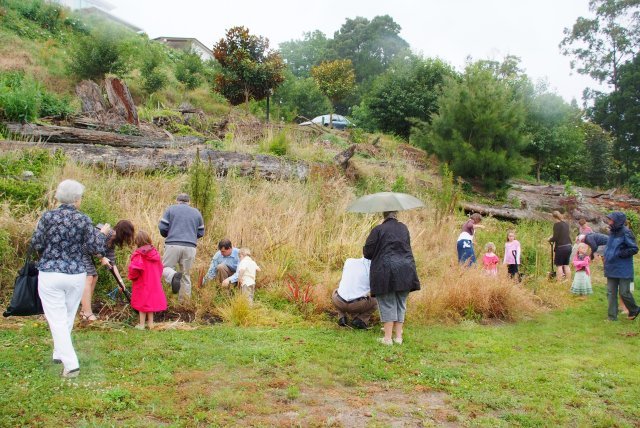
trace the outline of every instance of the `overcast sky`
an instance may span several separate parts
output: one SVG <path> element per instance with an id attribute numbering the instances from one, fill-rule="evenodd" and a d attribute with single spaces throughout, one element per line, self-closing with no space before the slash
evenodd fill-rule
<path id="1" fill-rule="evenodd" d="M 581 104 L 582 91 L 586 86 L 595 87 L 595 82 L 570 70 L 569 59 L 561 55 L 558 46 L 563 36 L 563 28 L 572 26 L 578 16 L 590 16 L 587 0 L 339 0 L 305 1 L 283 0 L 260 1 L 150 0 L 108 0 L 115 8 L 112 13 L 144 29 L 151 38 L 162 36 L 195 37 L 209 47 L 224 36 L 226 29 L 239 25 L 247 26 L 252 34 L 268 37 L 274 49 L 280 42 L 303 38 L 303 33 L 319 29 L 331 38 L 347 18 L 361 16 L 371 19 L 375 16 L 389 14 L 402 28 L 400 34 L 410 45 L 414 52 L 430 57 L 440 57 L 461 71 L 467 58 L 500 60 L 507 54 L 519 56 L 526 73 L 534 80 L 547 79 L 552 89 L 570 102 L 573 97 Z"/>

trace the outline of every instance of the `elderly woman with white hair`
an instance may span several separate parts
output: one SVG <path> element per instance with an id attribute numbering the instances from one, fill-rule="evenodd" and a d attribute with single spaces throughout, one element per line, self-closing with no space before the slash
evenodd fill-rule
<path id="1" fill-rule="evenodd" d="M 40 219 L 31 241 L 32 247 L 40 253 L 39 266 L 38 288 L 43 307 L 51 332 L 54 346 L 53 355 L 53 362 L 63 364 L 62 377 L 76 377 L 79 373 L 79 363 L 71 339 L 71 333 L 85 283 L 86 269 L 83 260 L 83 252 L 85 248 L 92 253 L 105 252 L 106 233 L 110 230 L 107 224 L 99 231 L 94 227 L 90 218 L 78 210 L 85 187 L 75 180 L 64 180 L 58 185 L 55 198 L 61 204 L 58 208 L 45 212 Z"/>

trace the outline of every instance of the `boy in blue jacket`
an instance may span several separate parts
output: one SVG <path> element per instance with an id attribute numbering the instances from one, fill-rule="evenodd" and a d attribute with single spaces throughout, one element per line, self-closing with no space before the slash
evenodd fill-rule
<path id="1" fill-rule="evenodd" d="M 639 252 L 635 237 L 631 231 L 625 226 L 626 216 L 623 212 L 613 212 L 606 217 L 611 231 L 604 255 L 604 275 L 607 279 L 608 313 L 608 319 L 612 321 L 617 320 L 618 310 L 618 290 L 622 300 L 629 311 L 628 319 L 633 320 L 640 314 L 640 309 L 637 305 L 630 290 L 630 285 L 634 278 L 633 256 Z"/>

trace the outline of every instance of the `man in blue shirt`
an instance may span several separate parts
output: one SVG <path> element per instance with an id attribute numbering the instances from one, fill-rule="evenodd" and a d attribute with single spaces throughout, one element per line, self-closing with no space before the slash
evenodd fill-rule
<path id="1" fill-rule="evenodd" d="M 230 283 L 237 283 L 238 280 L 237 269 L 239 262 L 239 249 L 234 247 L 229 239 L 223 239 L 218 244 L 218 250 L 214 255 L 212 259 L 211 264 L 207 273 L 203 279 L 203 283 L 214 278 L 224 286 L 229 286 Z"/>

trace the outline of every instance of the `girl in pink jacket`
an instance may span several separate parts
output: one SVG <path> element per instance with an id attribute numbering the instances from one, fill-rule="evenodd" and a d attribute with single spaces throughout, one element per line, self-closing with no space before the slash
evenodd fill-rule
<path id="1" fill-rule="evenodd" d="M 131 258 L 128 270 L 128 277 L 132 282 L 132 289 L 131 306 L 139 312 L 139 323 L 136 328 L 142 330 L 145 328 L 145 318 L 149 329 L 153 328 L 153 321 L 154 312 L 163 311 L 167 309 L 167 303 L 161 282 L 163 266 L 159 253 L 152 245 L 150 236 L 145 231 L 137 231 L 135 238 L 135 243 L 137 247 Z"/>
<path id="2" fill-rule="evenodd" d="M 506 264 L 508 267 L 508 272 L 511 278 L 514 278 L 518 281 L 520 281 L 519 266 L 521 262 L 521 246 L 519 242 L 515 239 L 516 235 L 514 230 L 509 230 L 507 236 L 507 240 L 505 244 L 505 251 L 504 255 L 503 264 Z"/>
<path id="3" fill-rule="evenodd" d="M 572 294 L 581 295 L 588 295 L 593 294 L 590 276 L 590 267 L 589 269 L 590 259 L 589 255 L 590 247 L 585 243 L 579 243 L 577 249 L 577 253 L 572 262 L 576 269 L 576 273 L 573 280 L 572 286 L 570 290 Z"/>

